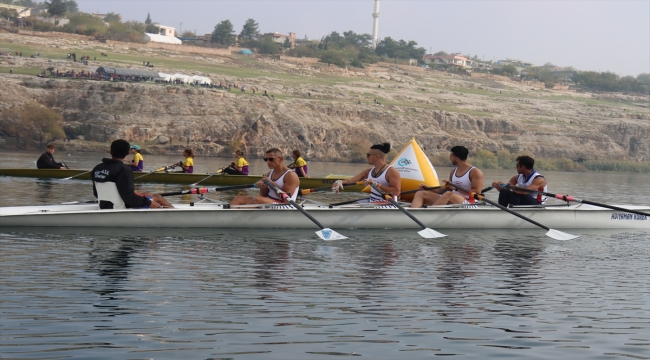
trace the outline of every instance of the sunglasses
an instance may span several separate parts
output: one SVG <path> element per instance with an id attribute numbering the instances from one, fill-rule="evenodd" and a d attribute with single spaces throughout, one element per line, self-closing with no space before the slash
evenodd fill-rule
<path id="1" fill-rule="evenodd" d="M 263 159 L 267 162 L 272 162 L 275 158 L 276 160 L 276 157 L 273 157 L 269 158 L 265 158 Z"/>
<path id="2" fill-rule="evenodd" d="M 376 154 L 372 154 L 368 153 L 366 154 L 367 158 L 368 158 L 373 155 L 378 155 Z"/>

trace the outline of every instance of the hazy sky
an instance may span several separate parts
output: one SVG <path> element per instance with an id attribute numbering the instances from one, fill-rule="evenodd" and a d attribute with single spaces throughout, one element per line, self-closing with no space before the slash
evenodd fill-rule
<path id="1" fill-rule="evenodd" d="M 549 62 L 563 66 L 572 66 L 581 70 L 611 71 L 621 75 L 636 75 L 650 72 L 650 0 L 580 1 L 541 1 L 399 0 L 381 0 L 379 30 L 379 38 L 390 36 L 395 39 L 415 40 L 421 46 L 433 51 L 460 52 L 485 59 L 520 59 L 539 65 Z M 246 19 L 253 18 L 259 23 L 261 32 L 295 32 L 298 37 L 320 38 L 332 31 L 342 32 L 349 30 L 359 33 L 371 33 L 374 0 L 123 0 L 77 0 L 81 10 L 87 12 L 118 12 L 127 20 L 144 21 L 149 11 L 154 22 L 175 27 L 179 30 L 181 21 L 183 30 L 197 30 L 199 34 L 210 33 L 218 22 L 229 18 L 238 34 Z"/>

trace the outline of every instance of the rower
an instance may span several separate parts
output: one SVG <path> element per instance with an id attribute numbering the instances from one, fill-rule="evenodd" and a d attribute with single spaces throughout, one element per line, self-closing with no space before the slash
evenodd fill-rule
<path id="1" fill-rule="evenodd" d="M 134 191 L 133 172 L 130 166 L 126 165 L 124 159 L 132 148 L 126 140 L 119 139 L 112 142 L 110 150 L 111 158 L 104 158 L 100 164 L 94 167 L 90 174 L 93 181 L 93 194 L 98 198 L 97 188 L 94 183 L 105 183 L 109 182 L 114 183 L 120 196 L 123 201 L 126 208 L 174 208 L 171 204 L 161 196 L 157 194 L 147 193 L 138 193 Z M 113 203 L 105 201 L 100 201 L 100 209 L 113 209 Z"/>
<path id="2" fill-rule="evenodd" d="M 193 162 L 195 155 L 194 150 L 190 148 L 185 148 L 187 149 L 184 149 L 182 154 L 186 159 L 178 164 L 182 167 L 182 171 L 184 173 L 193 173 L 194 167 L 193 168 L 194 162 Z"/>
<path id="3" fill-rule="evenodd" d="M 294 159 L 294 163 L 293 163 L 288 167 L 295 170 L 296 174 L 300 177 L 307 177 L 308 169 L 306 161 L 302 158 L 301 153 L 298 149 L 292 151 L 292 158 Z"/>
<path id="4" fill-rule="evenodd" d="M 143 171 L 143 158 L 141 154 L 141 148 L 137 145 L 134 145 L 130 146 L 130 152 L 134 155 L 132 160 L 130 161 L 126 161 L 126 164 L 130 166 L 130 168 L 134 171 Z"/>
<path id="5" fill-rule="evenodd" d="M 484 176 L 481 170 L 470 164 L 467 161 L 469 150 L 463 146 L 453 146 L 449 157 L 452 164 L 457 167 L 451 171 L 449 180 L 444 180 L 445 183 L 452 183 L 476 193 L 480 193 L 483 186 Z M 474 204 L 474 198 L 463 192 L 456 190 L 443 192 L 444 189 L 428 190 L 424 190 L 424 184 L 420 185 L 421 190 L 416 193 L 412 202 L 411 208 L 420 208 L 424 205 L 468 204 Z"/>
<path id="6" fill-rule="evenodd" d="M 343 180 L 337 180 L 332 186 L 332 190 L 336 192 L 343 189 L 344 185 L 354 184 L 365 179 L 368 185 L 376 183 L 379 189 L 388 194 L 392 194 L 395 198 L 401 193 L 401 180 L 400 173 L 386 162 L 386 156 L 390 151 L 390 143 L 384 143 L 371 146 L 367 154 L 367 161 L 372 167 L 364 170 L 355 176 L 351 178 Z M 377 203 L 386 201 L 381 194 L 371 188 L 370 198 L 359 201 L 358 203 Z"/>
<path id="7" fill-rule="evenodd" d="M 299 178 L 295 172 L 283 164 L 283 154 L 278 148 L 272 148 L 265 153 L 264 159 L 271 170 L 259 181 L 255 185 L 260 191 L 260 195 L 252 197 L 250 196 L 237 196 L 231 201 L 230 205 L 259 204 L 287 204 L 288 202 L 283 200 L 282 196 L 267 186 L 264 181 L 269 180 L 276 185 L 279 189 L 287 194 L 291 199 L 295 201 L 298 193 L 298 188 L 300 184 Z"/>
<path id="8" fill-rule="evenodd" d="M 38 169 L 67 169 L 67 166 L 65 164 L 56 162 L 53 158 L 53 154 L 56 148 L 54 144 L 48 144 L 45 152 L 39 158 L 36 163 Z"/>
<path id="9" fill-rule="evenodd" d="M 524 188 L 543 192 L 547 192 L 547 183 L 544 177 L 534 169 L 534 159 L 529 156 L 520 156 L 516 158 L 516 169 L 518 175 L 514 176 L 510 179 L 509 184 Z M 514 205 L 544 205 L 547 197 L 539 193 L 535 196 L 531 193 L 507 189 L 501 186 L 503 182 L 497 181 L 492 183 L 492 186 L 499 191 L 499 196 L 498 203 L 503 206 Z"/>
<path id="10" fill-rule="evenodd" d="M 243 150 L 236 150 L 235 155 L 237 160 L 231 163 L 231 165 L 223 170 L 224 173 L 232 175 L 249 175 L 249 164 L 245 158 Z"/>

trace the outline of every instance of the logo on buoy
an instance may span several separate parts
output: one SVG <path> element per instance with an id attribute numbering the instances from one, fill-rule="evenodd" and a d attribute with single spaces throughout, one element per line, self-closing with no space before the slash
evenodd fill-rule
<path id="1" fill-rule="evenodd" d="M 400 166 L 404 166 L 411 165 L 411 161 L 406 158 L 402 158 L 398 160 L 397 164 Z"/>

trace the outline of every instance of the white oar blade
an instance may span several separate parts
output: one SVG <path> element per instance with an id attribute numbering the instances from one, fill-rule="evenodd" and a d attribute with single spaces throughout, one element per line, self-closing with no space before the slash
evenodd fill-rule
<path id="1" fill-rule="evenodd" d="M 316 232 L 316 233 L 321 239 L 326 241 L 341 240 L 347 239 L 347 237 L 340 234 L 328 228 L 326 228 L 321 230 Z"/>
<path id="2" fill-rule="evenodd" d="M 574 235 L 566 233 L 553 229 L 549 229 L 549 230 L 546 234 L 546 236 L 548 236 L 556 240 L 563 241 L 572 240 L 578 238 L 579 236 Z"/>
<path id="3" fill-rule="evenodd" d="M 419 235 L 425 238 L 430 239 L 435 238 L 446 237 L 447 235 L 438 232 L 434 230 L 429 228 L 426 228 L 418 232 Z"/>

